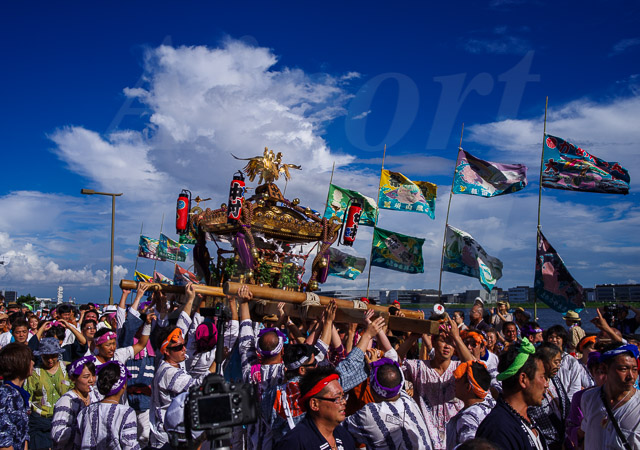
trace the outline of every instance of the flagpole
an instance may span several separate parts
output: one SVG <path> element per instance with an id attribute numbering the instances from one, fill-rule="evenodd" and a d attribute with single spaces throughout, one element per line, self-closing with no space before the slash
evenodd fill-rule
<path id="1" fill-rule="evenodd" d="M 455 176 L 457 169 L 457 158 L 456 160 L 456 164 L 454 168 L 454 175 L 453 175 L 448 205 L 445 223 L 443 238 L 443 242 L 441 256 L 441 261 L 439 271 L 439 275 L 438 300 L 440 301 L 442 293 L 441 287 L 442 277 L 442 267 L 444 259 L 445 246 L 446 242 L 446 235 L 451 204 L 453 191 L 455 180 Z M 462 143 L 464 128 L 464 122 L 462 124 L 459 147 L 458 154 L 462 149 Z"/>
<path id="2" fill-rule="evenodd" d="M 373 251 L 373 246 L 375 238 L 375 229 L 377 225 L 379 210 L 375 218 L 372 239 L 370 255 L 369 264 L 368 276 L 366 296 L 368 299 L 370 287 L 370 281 Z M 380 188 L 380 185 L 384 169 L 384 163 L 386 155 L 386 143 L 383 150 L 383 155 L 379 182 L 378 193 L 376 199 L 376 208 L 378 208 Z"/>
<path id="3" fill-rule="evenodd" d="M 331 193 L 331 187 L 333 179 L 335 167 L 335 162 L 334 160 L 333 165 L 330 180 L 329 187 L 326 200 L 324 209 L 326 210 L 328 206 L 330 191 Z"/>
<path id="4" fill-rule="evenodd" d="M 136 260 L 134 270 L 134 276 L 137 269 L 137 268 L 139 257 L 139 252 L 137 252 Z M 141 227 L 140 236 L 142 236 L 143 230 L 143 220 L 141 223 Z"/>
<path id="5" fill-rule="evenodd" d="M 548 103 L 548 97 L 547 95 L 545 102 L 544 124 L 543 127 L 543 136 L 541 156 L 540 174 L 539 177 L 539 194 L 538 205 L 537 226 L 536 239 L 537 237 L 536 253 L 539 245 L 539 235 L 541 227 L 541 211 L 542 177 L 544 162 L 544 149 L 546 137 L 546 126 Z M 538 321 L 537 320 L 537 299 L 534 294 L 534 320 Z"/>
<path id="6" fill-rule="evenodd" d="M 163 212 L 162 217 L 160 230 L 160 234 L 162 234 L 163 228 L 164 217 L 164 213 Z M 154 260 L 154 277 L 155 275 L 156 268 L 157 262 L 157 260 L 158 259 Z"/>

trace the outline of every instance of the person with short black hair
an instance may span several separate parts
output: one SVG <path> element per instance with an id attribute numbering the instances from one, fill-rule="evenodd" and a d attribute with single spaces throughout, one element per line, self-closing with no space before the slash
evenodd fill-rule
<path id="1" fill-rule="evenodd" d="M 26 320 L 20 318 L 16 320 L 12 323 L 12 327 L 11 332 L 13 336 L 14 341 L 18 343 L 25 344 L 26 346 L 29 336 L 29 325 Z"/>
<path id="2" fill-rule="evenodd" d="M 516 323 L 512 322 L 505 322 L 503 325 L 503 329 L 502 333 L 504 337 L 505 344 L 505 348 L 517 341 L 518 337 L 518 327 Z"/>
<path id="3" fill-rule="evenodd" d="M 25 443 L 29 441 L 29 394 L 23 387 L 26 380 L 32 373 L 34 364 L 31 350 L 25 344 L 11 343 L 0 349 L 0 375 L 4 379 L 0 387 L 0 448 L 25 449 Z"/>
<path id="4" fill-rule="evenodd" d="M 121 399 L 125 392 L 129 374 L 123 363 L 114 360 L 101 365 L 98 370 L 97 387 L 100 394 L 105 398 L 100 402 L 91 404 L 80 411 L 77 422 L 79 431 L 75 436 L 75 447 L 82 450 L 139 450 L 136 429 L 136 417 L 133 409 L 120 403 Z"/>
<path id="5" fill-rule="evenodd" d="M 297 424 L 295 428 L 282 439 L 273 446 L 274 450 L 302 450 L 313 449 L 356 450 L 354 440 L 341 424 L 345 418 L 345 411 L 348 395 L 343 390 L 339 382 L 340 377 L 335 369 L 328 367 L 320 367 L 307 373 L 300 381 L 300 405 L 306 413 L 305 417 Z"/>
<path id="6" fill-rule="evenodd" d="M 489 391 L 492 381 L 492 377 L 483 361 L 469 361 L 459 365 L 454 373 L 456 398 L 460 399 L 464 404 L 464 408 L 449 421 L 446 425 L 447 448 L 451 449 L 469 440 L 473 439 L 480 424 L 493 408 L 496 402 Z"/>
<path id="7" fill-rule="evenodd" d="M 637 345 L 629 344 L 621 346 L 614 344 L 601 354 L 600 361 L 606 365 L 607 371 L 607 377 L 603 386 L 586 391 L 582 396 L 580 405 L 584 415 L 581 426 L 581 430 L 584 434 L 584 450 L 617 449 L 640 449 L 640 392 L 634 386 L 638 376 L 638 360 L 640 356 Z"/>
<path id="8" fill-rule="evenodd" d="M 496 406 L 481 423 L 475 436 L 484 438 L 503 449 L 541 450 L 546 448 L 544 438 L 533 421 L 528 417 L 528 407 L 541 404 L 545 390 L 548 386 L 544 365 L 540 357 L 535 355 L 535 347 L 525 338 L 518 344 L 513 345 L 500 356 L 498 381 L 502 381 L 503 395 L 497 402 Z"/>
<path id="9" fill-rule="evenodd" d="M 357 443 L 365 444 L 369 449 L 413 449 L 430 450 L 432 446 L 425 421 L 417 404 L 404 390 L 404 377 L 398 363 L 390 358 L 383 358 L 370 364 L 369 384 L 374 401 L 367 404 L 354 414 L 348 417 L 344 423 L 344 427 L 350 433 Z"/>

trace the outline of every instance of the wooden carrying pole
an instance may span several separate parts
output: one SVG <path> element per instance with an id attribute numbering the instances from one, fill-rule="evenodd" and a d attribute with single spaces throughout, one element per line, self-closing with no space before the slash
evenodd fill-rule
<path id="1" fill-rule="evenodd" d="M 250 290 L 255 298 L 288 303 L 301 304 L 308 299 L 305 293 L 296 291 L 288 291 L 249 284 L 247 284 L 248 289 Z M 340 308 L 354 308 L 353 302 L 348 300 L 334 299 L 330 297 L 318 296 L 321 305 L 328 305 L 332 300 L 336 300 L 336 305 Z M 223 288 L 226 295 L 236 295 L 243 283 L 226 282 Z M 423 319 L 423 315 L 420 311 L 402 310 L 402 312 L 408 318 Z M 378 313 L 388 313 L 388 307 L 379 305 L 367 305 L 367 309 L 371 309 Z"/>
<path id="2" fill-rule="evenodd" d="M 395 316 L 391 316 L 386 312 L 379 312 L 373 315 L 384 317 L 386 322 L 391 330 L 398 331 L 411 332 L 423 334 L 438 334 L 440 323 L 435 321 L 426 320 L 415 318 Z M 288 303 L 284 307 L 285 314 L 291 317 L 309 319 L 321 319 L 325 306 L 312 305 L 307 308 L 297 304 Z M 353 323 L 364 324 L 364 310 L 360 309 L 338 307 L 336 312 L 335 323 Z M 273 315 L 278 313 L 278 301 L 256 301 L 251 304 L 252 317 L 258 320 L 265 316 Z"/>
<path id="3" fill-rule="evenodd" d="M 194 284 L 195 292 L 202 295 L 207 296 L 224 297 L 225 295 L 222 288 L 218 287 L 196 284 Z M 185 294 L 185 286 L 180 286 L 157 283 L 152 283 L 149 290 L 154 291 L 161 291 L 166 293 Z M 123 279 L 120 283 L 121 289 L 128 289 L 132 290 L 137 289 L 138 285 L 137 281 Z"/>

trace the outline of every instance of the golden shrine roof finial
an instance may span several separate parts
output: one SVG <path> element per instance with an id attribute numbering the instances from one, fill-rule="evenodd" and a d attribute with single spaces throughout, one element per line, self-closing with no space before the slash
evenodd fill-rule
<path id="1" fill-rule="evenodd" d="M 272 183 L 280 178 L 280 174 L 284 175 L 285 180 L 290 180 L 290 174 L 289 169 L 295 169 L 300 170 L 302 166 L 291 164 L 282 164 L 282 153 L 278 151 L 277 155 L 271 150 L 265 147 L 263 155 L 250 158 L 239 158 L 232 154 L 235 159 L 249 161 L 243 169 L 252 183 L 259 175 L 259 184 L 265 183 Z"/>

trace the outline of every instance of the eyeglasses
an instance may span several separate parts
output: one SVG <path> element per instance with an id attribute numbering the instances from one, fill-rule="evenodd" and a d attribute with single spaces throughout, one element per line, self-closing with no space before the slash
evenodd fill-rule
<path id="1" fill-rule="evenodd" d="M 167 347 L 168 350 L 173 351 L 180 351 L 186 346 L 183 344 L 179 344 L 171 347 Z"/>
<path id="2" fill-rule="evenodd" d="M 348 402 L 349 394 L 345 394 L 343 393 L 342 395 L 334 398 L 318 397 L 312 397 L 321 400 L 329 401 L 334 403 L 337 404 L 344 403 Z"/>

